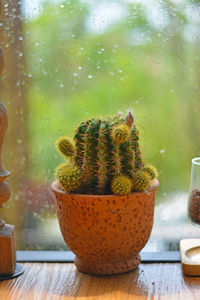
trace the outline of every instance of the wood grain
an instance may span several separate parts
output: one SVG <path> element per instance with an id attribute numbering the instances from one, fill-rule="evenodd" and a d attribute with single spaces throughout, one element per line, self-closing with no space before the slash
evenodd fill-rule
<path id="1" fill-rule="evenodd" d="M 63 264 L 54 263 L 50 264 L 46 263 L 24 263 L 25 273 L 21 276 L 13 280 L 0 282 L 0 300 L 44 300 L 42 299 L 52 300 L 77 299 L 84 300 L 88 299 L 93 300 L 141 300 L 145 299 L 152 300 L 170 300 L 174 299 L 187 300 L 200 300 L 200 277 L 188 277 L 183 275 L 181 271 L 181 265 L 178 263 L 140 264 L 139 268 L 134 271 L 120 275 L 100 277 L 84 274 L 77 271 L 74 265 L 69 263 Z"/>

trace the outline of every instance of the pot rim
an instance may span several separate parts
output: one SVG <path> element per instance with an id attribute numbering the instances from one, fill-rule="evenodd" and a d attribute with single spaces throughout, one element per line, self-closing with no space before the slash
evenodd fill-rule
<path id="1" fill-rule="evenodd" d="M 54 192 L 65 195 L 69 195 L 73 197 L 92 198 L 97 198 L 101 197 L 102 198 L 106 198 L 111 197 L 109 198 L 116 197 L 122 197 L 130 195 L 134 195 L 147 193 L 153 190 L 158 188 L 159 184 L 159 181 L 156 179 L 153 180 L 153 184 L 147 191 L 139 192 L 134 192 L 124 195 L 119 195 L 111 194 L 105 195 L 98 194 L 100 195 L 87 194 L 69 193 L 66 192 L 62 190 L 58 187 L 58 181 L 54 181 L 51 185 L 51 190 Z"/>

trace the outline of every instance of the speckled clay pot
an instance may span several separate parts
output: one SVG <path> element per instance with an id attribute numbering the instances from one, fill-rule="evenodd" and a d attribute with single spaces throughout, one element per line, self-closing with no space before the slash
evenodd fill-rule
<path id="1" fill-rule="evenodd" d="M 51 187 L 56 197 L 57 213 L 61 231 L 64 239 L 69 248 L 76 254 L 75 263 L 79 271 L 94 274 L 115 274 L 129 271 L 137 267 L 140 262 L 140 258 L 139 253 L 148 241 L 152 229 L 154 210 L 154 200 L 156 191 L 159 184 L 156 179 L 153 186 L 146 192 L 137 192 L 122 196 L 110 195 L 86 195 L 66 193 L 59 189 L 57 182 L 54 182 Z"/>

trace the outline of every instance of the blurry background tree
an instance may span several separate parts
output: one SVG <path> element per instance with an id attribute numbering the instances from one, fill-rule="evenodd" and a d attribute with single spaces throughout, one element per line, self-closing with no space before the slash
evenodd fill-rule
<path id="1" fill-rule="evenodd" d="M 125 113 L 128 108 L 133 110 L 137 124 L 139 125 L 144 158 L 157 166 L 160 176 L 159 202 L 164 201 L 169 193 L 187 191 L 191 158 L 200 154 L 200 120 L 199 116 L 200 70 L 200 6 L 198 1 L 179 1 L 175 0 L 151 1 L 140 0 L 134 1 L 85 1 L 78 0 L 68 1 L 32 1 L 26 0 L 19 2 L 3 0 L 3 10 L 4 16 L 0 23 L 2 30 L 0 43 L 6 51 L 8 64 L 2 85 L 4 85 L 4 101 L 8 106 L 11 122 L 7 146 L 6 167 L 13 172 L 13 203 L 20 203 L 15 217 L 19 219 L 22 212 L 26 216 L 21 219 L 20 224 L 26 230 L 21 230 L 23 237 L 18 233 L 20 242 L 19 247 L 42 248 L 39 239 L 37 246 L 21 240 L 30 233 L 30 228 L 38 227 L 54 214 L 54 207 L 48 187 L 54 176 L 54 168 L 62 159 L 54 150 L 54 140 L 60 135 L 67 134 L 72 136 L 75 125 L 82 120 L 94 116 L 113 114 L 120 110 Z M 24 210 L 19 206 L 26 204 Z M 39 237 L 37 231 L 34 237 Z"/>

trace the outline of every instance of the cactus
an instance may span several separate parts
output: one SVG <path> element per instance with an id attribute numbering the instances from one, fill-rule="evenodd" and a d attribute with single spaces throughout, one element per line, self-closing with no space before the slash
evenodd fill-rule
<path id="1" fill-rule="evenodd" d="M 122 124 L 115 126 L 112 131 L 112 137 L 113 141 L 117 144 L 122 144 L 130 140 L 130 134 L 131 136 L 130 128 L 125 124 Z"/>
<path id="2" fill-rule="evenodd" d="M 139 144 L 139 133 L 135 125 L 133 114 L 129 111 L 125 118 L 122 118 L 121 113 L 113 117 L 94 119 L 90 119 L 80 124 L 75 132 L 74 139 L 74 146 L 65 136 L 58 139 L 56 145 L 58 150 L 67 157 L 71 157 L 72 165 L 69 169 L 66 164 L 63 172 L 61 167 L 57 171 L 57 179 L 67 191 L 73 191 L 88 194 L 108 194 L 112 193 L 119 194 L 129 193 L 133 187 L 136 190 L 146 190 L 151 184 L 153 173 L 156 174 L 150 166 L 145 166 L 141 156 Z"/>
<path id="3" fill-rule="evenodd" d="M 112 183 L 111 188 L 113 194 L 122 195 L 130 193 L 132 188 L 132 181 L 129 177 L 124 175 L 121 175 L 114 178 Z"/>
<path id="4" fill-rule="evenodd" d="M 151 185 L 151 180 L 149 175 L 144 170 L 140 170 L 136 172 L 135 173 L 133 177 L 132 184 L 133 190 L 138 191 L 144 191 L 148 189 Z"/>
<path id="5" fill-rule="evenodd" d="M 67 157 L 71 157 L 75 155 L 75 148 L 74 146 L 69 140 L 66 136 L 61 136 L 63 137 L 58 138 L 56 142 L 56 146 L 57 150 L 58 150 L 64 155 Z"/>
<path id="6" fill-rule="evenodd" d="M 146 172 L 149 176 L 151 180 L 152 180 L 158 177 L 158 173 L 155 167 L 151 165 L 147 165 L 143 167 L 142 170 Z"/>
<path id="7" fill-rule="evenodd" d="M 81 184 L 81 173 L 79 169 L 75 166 L 69 165 L 68 163 L 64 163 L 64 164 L 59 165 L 56 170 L 56 178 L 59 182 L 61 186 L 65 191 L 69 192 L 77 190 Z"/>

